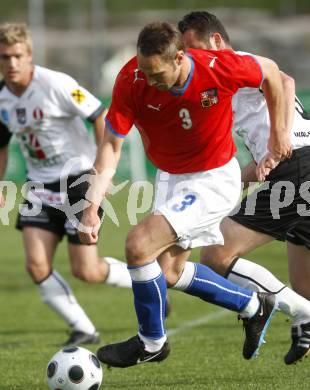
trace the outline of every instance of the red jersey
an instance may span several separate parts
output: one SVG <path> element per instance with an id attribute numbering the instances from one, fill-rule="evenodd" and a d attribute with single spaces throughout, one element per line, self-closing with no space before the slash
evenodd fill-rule
<path id="1" fill-rule="evenodd" d="M 233 117 L 231 103 L 232 96 L 239 88 L 246 87 L 258 88 L 262 81 L 262 73 L 258 62 L 250 55 L 238 55 L 231 50 L 215 51 L 189 49 L 187 53 L 191 61 L 191 69 L 187 81 L 181 90 L 158 91 L 154 86 L 149 86 L 145 75 L 138 70 L 136 57 L 132 58 L 122 69 L 117 78 L 114 86 L 111 106 L 105 120 L 109 129 L 115 134 L 123 138 L 135 124 L 141 135 L 146 153 L 155 166 L 170 173 L 188 173 L 207 170 L 223 166 L 232 158 L 236 151 L 232 135 L 232 129 Z"/>

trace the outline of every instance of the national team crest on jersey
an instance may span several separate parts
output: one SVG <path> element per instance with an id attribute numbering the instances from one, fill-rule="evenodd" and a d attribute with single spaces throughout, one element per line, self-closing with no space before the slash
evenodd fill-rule
<path id="1" fill-rule="evenodd" d="M 17 120 L 19 124 L 24 125 L 26 122 L 27 121 L 26 110 L 25 108 L 17 108 L 16 110 Z"/>
<path id="2" fill-rule="evenodd" d="M 209 90 L 200 93 L 200 98 L 201 104 L 203 108 L 208 108 L 218 103 L 218 93 L 217 88 L 213 88 L 211 89 L 207 89 Z"/>
<path id="3" fill-rule="evenodd" d="M 77 89 L 71 92 L 71 94 L 72 98 L 74 99 L 76 103 L 81 104 L 85 99 L 86 98 L 84 94 L 80 89 Z"/>

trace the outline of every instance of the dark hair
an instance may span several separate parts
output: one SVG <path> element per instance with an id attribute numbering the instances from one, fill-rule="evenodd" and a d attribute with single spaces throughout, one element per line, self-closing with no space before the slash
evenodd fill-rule
<path id="1" fill-rule="evenodd" d="M 181 34 L 190 29 L 194 30 L 199 38 L 205 40 L 209 40 L 213 33 L 220 33 L 225 43 L 230 45 L 230 39 L 224 27 L 218 18 L 214 15 L 205 11 L 196 11 L 188 14 L 184 16 L 182 20 L 177 24 Z"/>
<path id="2" fill-rule="evenodd" d="M 173 26 L 168 23 L 164 22 L 155 22 L 147 25 L 142 29 L 139 35 L 137 43 L 137 47 L 140 53 L 144 56 L 160 55 L 166 60 L 173 60 L 178 50 L 183 50 L 184 46 L 182 41 L 180 32 L 176 30 Z"/>

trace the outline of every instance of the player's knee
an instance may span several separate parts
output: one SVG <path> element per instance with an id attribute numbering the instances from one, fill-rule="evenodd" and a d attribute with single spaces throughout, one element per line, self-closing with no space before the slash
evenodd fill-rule
<path id="1" fill-rule="evenodd" d="M 147 255 L 147 249 L 145 240 L 143 236 L 139 231 L 133 230 L 128 235 L 126 240 L 125 251 L 126 258 L 129 265 L 132 264 L 143 263 Z"/>
<path id="2" fill-rule="evenodd" d="M 31 277 L 35 282 L 38 282 L 45 279 L 50 273 L 51 272 L 51 268 L 50 267 L 46 262 L 42 261 L 40 261 L 37 257 L 29 255 L 31 256 L 27 256 L 26 261 L 26 267 L 25 265 L 26 270 Z"/>

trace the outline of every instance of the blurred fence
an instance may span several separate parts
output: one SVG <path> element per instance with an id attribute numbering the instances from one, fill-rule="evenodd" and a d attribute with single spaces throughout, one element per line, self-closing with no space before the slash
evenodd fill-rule
<path id="1" fill-rule="evenodd" d="M 34 59 L 37 64 L 61 71 L 68 72 L 85 87 L 99 96 L 111 94 L 111 84 L 114 79 L 109 73 L 103 76 L 101 67 L 119 53 L 123 54 L 131 48 L 135 49 L 138 33 L 146 23 L 156 20 L 164 20 L 175 24 L 187 13 L 194 10 L 203 9 L 217 15 L 226 27 L 235 49 L 253 52 L 273 59 L 280 65 L 282 70 L 294 77 L 298 89 L 310 89 L 310 0 L 215 0 L 211 1 L 199 0 L 161 0 L 155 1 L 123 0 L 0 0 L 0 22 L 15 21 L 28 21 L 34 40 Z"/>

